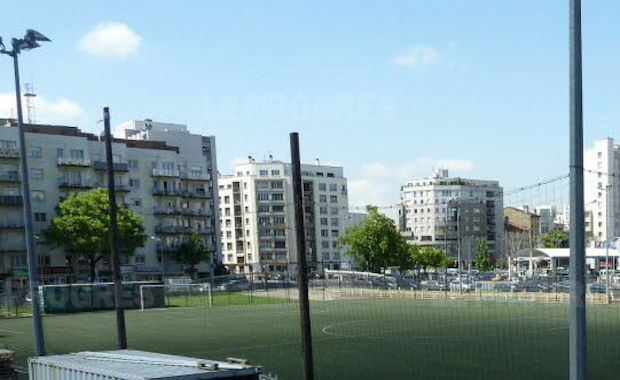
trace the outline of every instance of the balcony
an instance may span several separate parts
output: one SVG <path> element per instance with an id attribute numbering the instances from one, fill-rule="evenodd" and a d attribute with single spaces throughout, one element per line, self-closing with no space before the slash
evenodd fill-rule
<path id="1" fill-rule="evenodd" d="M 113 162 L 113 171 L 118 172 L 128 172 L 129 168 L 127 163 L 117 162 Z M 107 162 L 105 161 L 94 161 L 93 164 L 93 169 L 97 171 L 104 170 L 108 171 L 107 170 Z"/>
<path id="2" fill-rule="evenodd" d="M 57 163 L 58 166 L 62 166 L 83 167 L 90 167 L 91 165 L 91 160 L 87 158 L 69 158 L 59 157 Z"/>
<path id="3" fill-rule="evenodd" d="M 157 244 L 157 251 L 159 252 L 163 252 L 167 253 L 174 252 L 178 251 L 180 244 Z"/>
<path id="4" fill-rule="evenodd" d="M 179 177 L 180 173 L 178 169 L 163 169 L 153 168 L 152 171 L 152 177 Z"/>
<path id="5" fill-rule="evenodd" d="M 211 214 L 210 210 L 204 209 L 200 209 L 182 208 L 181 211 L 182 215 L 190 217 L 206 217 L 211 215 Z"/>
<path id="6" fill-rule="evenodd" d="M 205 235 L 212 234 L 216 231 L 215 230 L 213 227 L 203 227 L 205 228 L 195 229 L 191 229 L 190 233 L 195 231 L 195 232 L 201 235 Z"/>
<path id="7" fill-rule="evenodd" d="M 181 209 L 177 207 L 154 207 L 153 212 L 154 215 L 180 215 L 181 213 Z"/>
<path id="8" fill-rule="evenodd" d="M 93 186 L 85 182 L 69 180 L 64 179 L 60 179 L 58 185 L 59 188 L 64 189 L 91 189 L 94 187 Z"/>
<path id="9" fill-rule="evenodd" d="M 183 191 L 182 196 L 184 198 L 188 198 L 207 199 L 212 198 L 212 195 L 210 191 Z"/>
<path id="10" fill-rule="evenodd" d="M 128 185 L 124 184 L 119 184 L 115 183 L 115 191 L 120 192 L 129 192 L 132 190 L 131 189 Z M 98 183 L 94 183 L 94 188 L 103 188 L 107 189 L 107 184 Z"/>
<path id="11" fill-rule="evenodd" d="M 181 192 L 179 190 L 175 189 L 164 189 L 154 188 L 152 192 L 152 195 L 157 196 L 180 196 Z"/>
<path id="12" fill-rule="evenodd" d="M 22 206 L 23 202 L 23 197 L 20 195 L 0 195 L 0 205 L 9 206 Z"/>
<path id="13" fill-rule="evenodd" d="M 0 221 L 0 230 L 23 230 L 24 226 L 23 222 L 14 222 L 4 221 Z"/>
<path id="14" fill-rule="evenodd" d="M 16 147 L 14 148 L 10 148 L 2 147 L 4 148 L 0 148 L 0 158 L 18 159 L 19 157 L 19 151 Z"/>
<path id="15" fill-rule="evenodd" d="M 0 172 L 0 182 L 6 182 L 15 183 L 20 182 L 20 177 L 17 171 L 8 171 L 4 172 Z"/>
<path id="16" fill-rule="evenodd" d="M 185 180 L 186 180 L 207 181 L 211 179 L 209 173 L 205 172 L 189 172 L 185 171 L 181 173 L 181 178 Z"/>
<path id="17" fill-rule="evenodd" d="M 158 234 L 177 234 L 190 233 L 193 229 L 190 227 L 175 225 L 159 225 L 155 227 L 155 232 Z"/>

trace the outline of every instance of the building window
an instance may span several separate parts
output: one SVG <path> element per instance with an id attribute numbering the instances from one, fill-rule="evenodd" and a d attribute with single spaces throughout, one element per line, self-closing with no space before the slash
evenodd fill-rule
<path id="1" fill-rule="evenodd" d="M 274 176 L 279 176 L 280 174 L 280 170 L 276 169 L 275 169 L 271 171 L 271 175 Z"/>
<path id="2" fill-rule="evenodd" d="M 259 170 L 259 176 L 264 177 L 268 176 L 268 170 Z"/>
<path id="3" fill-rule="evenodd" d="M 41 147 L 37 147 L 33 146 L 34 147 L 30 147 L 27 149 L 28 153 L 28 157 L 33 158 L 41 158 L 42 154 L 41 153 Z"/>
<path id="4" fill-rule="evenodd" d="M 338 226 L 339 223 L 338 218 L 331 218 L 331 225 L 334 226 Z"/>
<path id="5" fill-rule="evenodd" d="M 282 201 L 283 199 L 283 194 L 279 193 L 274 193 L 271 198 L 273 199 L 271 200 L 278 201 Z"/>
<path id="6" fill-rule="evenodd" d="M 331 197 L 330 195 L 330 203 L 337 203 L 338 201 L 338 197 L 336 195 L 332 195 Z"/>
<path id="7" fill-rule="evenodd" d="M 258 193 L 258 200 L 261 201 L 268 201 L 269 199 L 269 194 L 267 193 Z"/>
<path id="8" fill-rule="evenodd" d="M 259 213 L 268 213 L 269 211 L 269 206 L 267 205 L 259 205 L 258 210 Z"/>
<path id="9" fill-rule="evenodd" d="M 275 205 L 271 207 L 273 208 L 272 209 L 273 213 L 283 213 L 284 211 L 284 206 L 280 205 Z"/>
<path id="10" fill-rule="evenodd" d="M 230 196 L 225 196 L 224 198 L 224 202 L 225 204 L 229 204 L 230 202 Z"/>
<path id="11" fill-rule="evenodd" d="M 128 167 L 131 169 L 138 169 L 139 167 L 139 161 L 134 159 L 130 160 L 128 160 Z"/>
<path id="12" fill-rule="evenodd" d="M 129 181 L 129 187 L 136 189 L 138 189 L 140 186 L 140 180 L 136 178 L 130 178 Z"/>
<path id="13" fill-rule="evenodd" d="M 339 230 L 331 230 L 332 236 L 333 237 L 338 237 L 339 235 Z"/>
<path id="14" fill-rule="evenodd" d="M 330 187 L 330 191 L 334 192 L 337 191 L 338 187 L 337 184 L 330 184 L 329 189 Z"/>
<path id="15" fill-rule="evenodd" d="M 318 188 L 319 186 L 319 191 L 326 191 L 326 183 L 319 183 Z"/>
<path id="16" fill-rule="evenodd" d="M 269 183 L 266 181 L 257 181 L 256 184 L 257 189 L 265 189 L 269 188 Z"/>
<path id="17" fill-rule="evenodd" d="M 322 242 L 321 240 L 321 245 L 323 249 L 328 249 L 330 245 L 329 242 L 330 241 L 324 240 Z"/>
<path id="18" fill-rule="evenodd" d="M 145 262 L 145 255 L 140 254 L 136 254 L 138 255 L 135 255 L 135 263 L 138 264 L 144 264 Z"/>
<path id="19" fill-rule="evenodd" d="M 80 160 L 84 158 L 84 152 L 83 150 L 71 149 L 70 152 L 71 158 L 74 159 L 80 159 Z"/>
<path id="20" fill-rule="evenodd" d="M 283 187 L 283 182 L 281 181 L 272 181 L 271 184 L 271 188 L 274 189 L 282 189 Z"/>
<path id="21" fill-rule="evenodd" d="M 321 236 L 324 237 L 329 237 L 329 231 L 326 229 L 322 229 L 321 232 Z"/>
<path id="22" fill-rule="evenodd" d="M 322 255 L 323 260 L 328 260 L 330 259 L 330 255 L 329 252 L 323 252 Z"/>
<path id="23" fill-rule="evenodd" d="M 45 201 L 45 192 L 41 190 L 34 190 L 32 191 L 31 192 L 31 199 L 37 201 Z"/>
<path id="24" fill-rule="evenodd" d="M 35 222 L 45 222 L 46 220 L 46 213 L 40 212 L 35 212 L 34 215 Z"/>
<path id="25" fill-rule="evenodd" d="M 327 195 L 320 195 L 319 197 L 319 201 L 322 203 L 326 203 L 327 201 Z"/>
<path id="26" fill-rule="evenodd" d="M 43 169 L 38 168 L 34 168 L 29 170 L 29 175 L 30 179 L 35 180 L 42 180 L 43 178 Z"/>
<path id="27" fill-rule="evenodd" d="M 331 215 L 337 215 L 338 213 L 338 207 L 331 207 Z"/>
<path id="28" fill-rule="evenodd" d="M 62 158 L 64 155 L 64 149 L 60 148 L 57 148 L 56 150 L 56 154 L 58 158 Z"/>
<path id="29" fill-rule="evenodd" d="M 328 219 L 326 218 L 320 218 L 320 225 L 325 226 L 329 225 L 328 224 Z"/>
<path id="30" fill-rule="evenodd" d="M 320 206 L 319 209 L 319 213 L 322 215 L 327 215 L 328 213 L 328 208 L 325 206 Z"/>

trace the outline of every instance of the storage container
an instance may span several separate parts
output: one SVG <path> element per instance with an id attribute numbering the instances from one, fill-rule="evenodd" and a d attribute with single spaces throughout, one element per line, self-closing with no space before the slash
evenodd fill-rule
<path id="1" fill-rule="evenodd" d="M 30 358 L 28 362 L 29 380 L 120 380 L 173 379 L 184 380 L 205 379 L 258 380 L 261 372 L 260 367 L 248 366 L 241 361 L 233 360 L 223 362 L 171 355 L 132 350 L 117 350 L 101 352 L 81 352 L 62 355 L 54 355 Z"/>

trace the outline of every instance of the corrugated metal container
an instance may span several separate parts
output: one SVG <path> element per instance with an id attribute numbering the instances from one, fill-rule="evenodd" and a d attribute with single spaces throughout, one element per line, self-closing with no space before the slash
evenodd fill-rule
<path id="1" fill-rule="evenodd" d="M 102 352 L 82 352 L 63 355 L 55 355 L 30 358 L 28 362 L 29 366 L 29 380 L 128 380 L 175 379 L 182 380 L 205 379 L 253 380 L 258 379 L 261 372 L 260 368 L 234 362 L 221 362 L 171 355 L 132 350 L 117 350 Z"/>

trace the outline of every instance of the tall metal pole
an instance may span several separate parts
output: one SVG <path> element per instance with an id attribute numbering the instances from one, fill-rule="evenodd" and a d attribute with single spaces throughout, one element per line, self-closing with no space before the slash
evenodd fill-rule
<path id="1" fill-rule="evenodd" d="M 110 116 L 108 107 L 104 107 L 104 122 L 106 145 L 106 157 L 108 181 L 108 189 L 110 217 L 111 243 L 113 268 L 114 286 L 114 294 L 117 324 L 117 343 L 120 349 L 127 349 L 127 344 L 124 308 L 122 304 L 122 282 L 120 266 L 119 242 L 119 238 L 117 222 L 117 210 L 115 188 L 112 148 L 112 137 L 110 131 Z"/>
<path id="2" fill-rule="evenodd" d="M 20 157 L 22 192 L 24 207 L 25 236 L 29 282 L 29 288 L 32 299 L 33 329 L 35 344 L 35 351 L 37 356 L 45 356 L 45 347 L 41 315 L 38 278 L 37 269 L 37 262 L 35 254 L 33 235 L 32 213 L 28 172 L 27 161 L 27 153 L 25 141 L 25 133 L 23 123 L 18 57 L 18 53 L 15 49 L 12 54 L 14 65 L 15 85 L 16 93 L 18 128 L 20 151 Z"/>
<path id="3" fill-rule="evenodd" d="M 293 191 L 294 203 L 295 225 L 298 265 L 297 264 L 298 278 L 299 303 L 301 324 L 301 339 L 304 364 L 304 380 L 313 380 L 313 357 L 308 292 L 308 278 L 306 258 L 305 236 L 304 229 L 303 203 L 299 141 L 298 133 L 294 132 L 290 134 L 290 138 Z"/>
<path id="4" fill-rule="evenodd" d="M 570 299 L 569 367 L 570 380 L 586 380 L 586 330 L 585 289 L 585 235 L 583 177 L 583 120 L 582 97 L 582 62 L 581 29 L 581 0 L 570 0 L 569 16 L 570 20 L 570 48 L 570 61 L 569 65 L 570 79 L 570 177 L 570 275 L 571 282 Z"/>
<path id="5" fill-rule="evenodd" d="M 610 212 L 609 214 L 610 206 L 610 193 L 612 186 L 608 184 L 606 187 L 606 219 L 605 223 L 606 227 L 606 248 L 605 252 L 606 260 L 606 284 L 605 286 L 606 302 L 610 303 L 610 278 L 609 257 L 609 252 L 610 236 L 609 232 L 610 228 L 609 218 Z"/>

